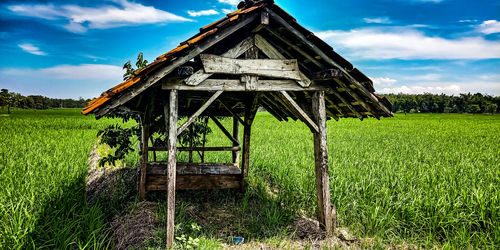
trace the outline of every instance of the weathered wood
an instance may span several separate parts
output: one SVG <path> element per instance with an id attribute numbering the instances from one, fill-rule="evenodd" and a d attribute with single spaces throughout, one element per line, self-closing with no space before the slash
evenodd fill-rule
<path id="1" fill-rule="evenodd" d="M 333 221 L 332 212 L 332 207 L 330 197 L 329 170 L 327 137 L 326 116 L 326 110 L 324 92 L 320 91 L 313 94 L 312 109 L 315 120 L 320 132 L 313 133 L 314 137 L 315 172 L 316 178 L 317 201 L 318 205 L 318 220 L 320 224 L 325 230 L 328 235 L 333 232 L 335 224 Z"/>
<path id="2" fill-rule="evenodd" d="M 177 162 L 176 172 L 177 176 L 182 175 L 240 175 L 241 171 L 235 164 L 221 163 L 187 163 Z M 163 163 L 151 163 L 147 165 L 147 175 L 167 175 L 167 165 Z"/>
<path id="3" fill-rule="evenodd" d="M 264 28 L 268 25 L 269 25 L 269 13 L 268 13 L 264 11 L 262 12 L 261 13 L 261 17 L 260 24 L 251 32 L 256 33 Z"/>
<path id="4" fill-rule="evenodd" d="M 331 105 L 340 115 L 345 116 L 344 112 L 327 96 L 329 95 L 325 95 L 325 101 L 327 101 L 330 107 Z"/>
<path id="5" fill-rule="evenodd" d="M 246 104 L 245 117 L 244 136 L 243 141 L 242 164 L 242 173 L 241 177 L 242 183 L 244 178 L 248 175 L 248 172 L 250 160 L 250 147 L 251 127 L 259 106 L 260 95 L 256 94 L 252 101 Z"/>
<path id="6" fill-rule="evenodd" d="M 376 119 L 380 119 L 380 118 L 376 113 L 376 112 L 369 104 L 364 101 L 363 100 L 359 95 L 355 93 L 355 91 L 351 89 L 344 83 L 340 80 L 339 79 L 335 79 L 335 80 L 339 85 L 340 86 L 345 89 L 347 93 L 353 97 L 361 106 L 371 113 L 371 115 L 375 117 Z M 353 103 L 350 104 L 354 105 Z"/>
<path id="7" fill-rule="evenodd" d="M 177 129 L 177 135 L 179 135 L 190 125 L 212 104 L 223 92 L 224 91 L 220 90 L 215 93 L 190 117 L 189 117 L 187 121 Z"/>
<path id="8" fill-rule="evenodd" d="M 178 85 L 173 85 L 163 84 L 162 89 L 166 90 L 175 89 L 180 90 L 209 91 L 225 91 L 229 92 L 254 91 L 259 91 L 257 92 L 266 91 L 316 91 L 321 90 L 329 92 L 330 88 L 326 86 L 313 83 L 307 87 L 302 87 L 297 84 L 298 81 L 290 80 L 258 80 L 256 88 L 252 90 L 248 89 L 247 88 L 244 83 L 237 79 L 208 79 L 196 86 L 190 86 L 182 84 Z"/>
<path id="9" fill-rule="evenodd" d="M 210 117 L 219 128 L 226 136 L 227 137 L 233 142 L 233 146 L 235 144 L 239 145 L 238 139 L 237 141 L 218 120 L 214 116 L 210 116 Z"/>
<path id="10" fill-rule="evenodd" d="M 328 69 L 313 73 L 313 80 L 327 80 L 338 79 L 342 77 L 343 75 L 342 71 L 338 69 L 334 68 L 332 69 Z"/>
<path id="11" fill-rule="evenodd" d="M 141 148 L 142 146 L 141 153 L 142 153 L 141 158 L 141 162 L 139 186 L 139 196 L 140 200 L 144 200 L 145 196 L 146 188 L 146 167 L 148 160 L 148 151 L 149 125 L 144 122 L 143 123 L 142 127 L 141 140 Z"/>
<path id="12" fill-rule="evenodd" d="M 176 162 L 177 160 L 177 133 L 178 111 L 178 90 L 170 90 L 169 93 L 168 105 L 164 105 L 164 116 L 166 120 L 167 136 L 168 157 L 167 168 L 167 209 L 166 232 L 167 236 L 166 241 L 166 247 L 168 248 L 172 247 L 174 238 L 174 229 L 175 207 Z"/>
<path id="13" fill-rule="evenodd" d="M 249 49 L 253 47 L 254 41 L 253 37 L 248 37 L 234 47 L 230 49 L 226 52 L 222 54 L 223 57 L 236 58 L 243 54 L 244 53 Z M 210 74 L 206 73 L 203 69 L 198 70 L 198 71 L 188 78 L 184 80 L 185 84 L 192 86 L 195 86 L 212 76 L 214 74 Z"/>
<path id="14" fill-rule="evenodd" d="M 306 112 L 302 110 L 302 109 L 290 96 L 286 91 L 281 91 L 279 92 L 283 100 L 287 103 L 289 107 L 292 107 L 295 112 L 298 116 L 300 120 L 301 120 L 314 132 L 318 133 L 319 131 L 318 127 L 312 119 L 308 116 Z"/>
<path id="15" fill-rule="evenodd" d="M 360 120 L 364 120 L 363 119 L 362 113 L 361 115 L 350 103 L 341 96 L 337 91 L 333 91 L 332 93 L 354 113 Z"/>
<path id="16" fill-rule="evenodd" d="M 257 75 L 243 75 L 241 76 L 241 80 L 244 84 L 245 82 L 245 87 L 246 89 L 251 91 L 256 90 L 257 86 L 258 79 L 259 79 Z M 245 58 L 248 59 L 258 59 L 258 55 L 259 51 L 257 47 L 253 46 L 253 47 L 246 51 L 245 54 Z"/>
<path id="17" fill-rule="evenodd" d="M 220 189 L 237 189 L 241 187 L 240 175 L 178 175 L 176 181 L 176 186 L 175 184 L 177 190 L 197 190 Z M 147 179 L 147 190 L 154 190 L 161 191 L 167 189 L 166 181 L 166 177 L 163 175 L 149 175 Z"/>
<path id="18" fill-rule="evenodd" d="M 136 83 L 137 87 L 131 89 L 117 98 L 96 111 L 96 118 L 99 118 L 103 116 L 111 110 L 127 102 L 157 82 L 170 73 L 176 68 L 182 65 L 220 41 L 249 24 L 257 18 L 257 14 L 254 14 L 247 17 L 241 21 L 225 29 L 214 36 L 209 37 L 205 41 L 198 44 L 184 56 L 178 58 L 165 67 L 160 69 L 143 81 Z"/>
<path id="19" fill-rule="evenodd" d="M 261 50 L 265 55 L 272 59 L 286 59 L 283 55 L 260 35 L 256 34 L 254 38 L 255 42 L 255 46 Z M 311 83 L 311 80 L 301 72 L 300 73 L 301 80 L 298 81 L 299 85 L 303 87 L 309 87 Z"/>
<path id="20" fill-rule="evenodd" d="M 240 146 L 239 139 L 239 117 L 237 116 L 233 116 L 233 139 L 234 137 L 237 141 L 238 142 L 233 142 L 233 147 L 238 147 Z M 233 163 L 237 166 L 239 166 L 240 156 L 240 150 L 238 150 L 232 152 L 232 157 Z"/>
<path id="21" fill-rule="evenodd" d="M 179 66 L 175 71 L 175 75 L 179 77 L 185 77 L 190 76 L 194 74 L 194 67 L 190 66 Z"/>
<path id="22" fill-rule="evenodd" d="M 271 17 L 282 25 L 296 36 L 305 44 L 309 47 L 318 55 L 324 60 L 331 65 L 336 67 L 341 70 L 346 78 L 358 88 L 374 103 L 385 113 L 389 116 L 393 116 L 392 112 L 384 105 L 370 92 L 358 81 L 346 70 L 328 56 L 320 49 L 305 37 L 304 35 L 294 28 L 287 22 L 277 14 L 272 11 L 266 7 L 265 10 L 269 13 Z"/>
<path id="23" fill-rule="evenodd" d="M 210 73 L 238 75 L 247 74 L 261 76 L 297 80 L 301 80 L 297 60 L 293 59 L 236 59 L 207 54 L 201 54 L 200 57 L 202 61 L 205 72 Z"/>
<path id="24" fill-rule="evenodd" d="M 226 105 L 219 99 L 218 102 L 219 100 L 219 102 L 224 108 L 225 109 L 233 116 L 233 118 L 237 119 L 242 125 L 244 125 L 244 121 L 230 108 Z"/>

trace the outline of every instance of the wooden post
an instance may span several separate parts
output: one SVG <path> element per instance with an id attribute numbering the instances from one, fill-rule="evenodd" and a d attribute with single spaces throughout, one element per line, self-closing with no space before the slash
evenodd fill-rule
<path id="1" fill-rule="evenodd" d="M 326 118 L 325 95 L 324 91 L 318 91 L 314 93 L 312 101 L 312 110 L 314 118 L 320 132 L 313 132 L 314 136 L 315 171 L 318 209 L 318 220 L 327 234 L 333 233 L 334 226 L 330 196 L 329 176 L 328 169 L 328 156 L 327 137 Z"/>
<path id="2" fill-rule="evenodd" d="M 238 143 L 234 142 L 233 143 L 233 147 L 239 146 L 239 121 L 237 116 L 233 116 L 233 138 L 235 138 Z M 233 151 L 232 153 L 232 157 L 234 165 L 239 167 L 239 165 L 240 151 Z"/>
<path id="3" fill-rule="evenodd" d="M 142 155 L 141 156 L 140 173 L 139 188 L 139 196 L 140 200 L 144 200 L 145 196 L 146 188 L 146 169 L 148 161 L 148 146 L 149 130 L 149 126 L 146 121 L 143 121 L 142 127 L 141 140 L 141 144 L 142 148 L 141 151 Z"/>
<path id="4" fill-rule="evenodd" d="M 243 140 L 242 173 L 242 188 L 244 188 L 244 178 L 248 175 L 249 163 L 250 144 L 251 128 L 254 119 L 259 106 L 258 104 L 259 100 L 259 95 L 257 94 L 250 103 L 247 103 L 245 114 L 245 118 L 244 135 Z"/>
<path id="5" fill-rule="evenodd" d="M 171 90 L 169 94 L 169 99 L 168 104 L 164 106 L 164 113 L 168 135 L 167 138 L 168 158 L 167 169 L 167 209 L 166 232 L 167 235 L 166 240 L 166 247 L 168 248 L 172 247 L 174 239 L 174 229 L 175 207 L 175 191 L 176 175 L 177 141 L 178 106 L 178 90 Z"/>

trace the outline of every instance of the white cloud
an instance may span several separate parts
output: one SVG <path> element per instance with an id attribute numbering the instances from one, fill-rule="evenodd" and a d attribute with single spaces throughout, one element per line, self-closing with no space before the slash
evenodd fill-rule
<path id="1" fill-rule="evenodd" d="M 194 17 L 201 16 L 215 15 L 219 14 L 219 12 L 215 10 L 211 9 L 210 10 L 206 10 L 196 11 L 189 10 L 188 13 L 189 15 Z"/>
<path id="2" fill-rule="evenodd" d="M 500 31 L 500 22 L 496 20 L 487 20 L 477 26 L 477 30 L 482 33 L 487 34 L 499 33 Z"/>
<path id="3" fill-rule="evenodd" d="M 224 14 L 228 14 L 234 11 L 230 9 L 222 9 L 222 11 Z"/>
<path id="4" fill-rule="evenodd" d="M 372 78 L 372 80 L 374 84 L 375 89 L 384 88 L 390 87 L 394 85 L 397 81 L 396 79 L 392 79 L 387 77 L 374 77 L 376 78 Z"/>
<path id="5" fill-rule="evenodd" d="M 45 78 L 54 79 L 77 80 L 96 80 L 111 81 L 115 83 L 121 81 L 123 73 L 122 67 L 113 65 L 97 64 L 83 64 L 79 65 L 60 65 L 52 67 L 38 69 L 16 68 L 0 69 L 0 75 L 16 76 L 37 75 Z"/>
<path id="6" fill-rule="evenodd" d="M 227 4 L 235 6 L 238 5 L 241 0 L 218 0 L 218 2 Z"/>
<path id="7" fill-rule="evenodd" d="M 384 24 L 389 24 L 393 22 L 387 17 L 377 17 L 375 18 L 363 18 L 363 20 L 365 23 L 369 23 Z"/>
<path id="8" fill-rule="evenodd" d="M 453 84 L 449 85 L 441 86 L 406 86 L 406 85 L 398 87 L 388 88 L 384 88 L 379 91 L 381 93 L 392 93 L 419 94 L 427 93 L 438 94 L 442 94 L 442 93 L 450 95 L 456 95 L 462 93 L 464 93 L 459 85 Z"/>
<path id="9" fill-rule="evenodd" d="M 23 50 L 29 53 L 36 55 L 46 55 L 48 54 L 42 51 L 37 47 L 30 43 L 25 43 L 23 44 L 18 44 L 19 47 Z"/>
<path id="10" fill-rule="evenodd" d="M 496 41 L 488 41 L 481 37 L 469 37 L 457 39 L 448 39 L 440 37 L 432 37 L 412 28 L 381 29 L 369 28 L 364 28 L 347 31 L 333 30 L 320 32 L 316 33 L 319 37 L 332 44 L 335 48 L 343 50 L 351 56 L 366 59 L 483 59 L 500 58 L 500 42 Z"/>
<path id="11" fill-rule="evenodd" d="M 35 17 L 50 20 L 65 20 L 69 23 L 64 24 L 63 27 L 72 32 L 79 33 L 83 33 L 89 28 L 103 29 L 108 28 L 132 25 L 160 23 L 180 22 L 191 21 L 191 20 L 150 6 L 146 6 L 125 0 L 117 1 L 117 5 L 105 5 L 97 7 L 84 7 L 76 5 L 68 5 L 56 6 L 52 4 L 42 5 L 41 4 L 35 5 L 24 4 L 7 6 L 9 10 L 20 15 Z"/>

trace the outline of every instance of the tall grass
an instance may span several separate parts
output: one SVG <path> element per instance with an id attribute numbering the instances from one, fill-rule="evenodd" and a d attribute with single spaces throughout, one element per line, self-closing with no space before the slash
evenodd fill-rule
<path id="1" fill-rule="evenodd" d="M 386 242 L 410 242 L 421 246 L 484 247 L 499 248 L 500 242 L 500 115 L 435 115 L 415 114 L 380 120 L 369 119 L 362 122 L 352 119 L 328 122 L 328 137 L 332 201 L 337 206 L 339 223 L 364 237 L 374 237 Z M 84 117 L 74 110 L 52 111 L 17 111 L 11 116 L 0 116 L 0 248 L 105 248 L 108 243 L 105 209 L 98 206 L 90 207 L 85 202 L 85 177 L 88 153 L 95 141 L 96 132 L 114 121 L 108 120 L 95 121 L 93 117 Z M 262 240 L 286 237 L 286 229 L 296 215 L 303 214 L 314 217 L 316 205 L 312 135 L 308 128 L 300 122 L 278 122 L 266 113 L 258 113 L 253 129 L 249 180 L 250 188 L 242 198 L 232 192 L 183 193 L 177 197 L 194 197 L 182 200 L 177 209 L 176 227 L 180 233 L 190 233 L 191 220 L 182 208 L 211 199 L 219 199 L 220 204 L 231 204 L 235 211 L 229 225 L 233 234 L 250 239 Z M 212 228 L 203 228 L 192 237 L 202 237 L 207 246 L 217 241 L 217 232 Z M 232 145 L 229 140 L 213 125 L 214 133 L 209 136 L 209 145 Z M 220 162 L 232 160 L 230 153 L 210 153 L 206 161 Z M 127 158 L 131 164 L 137 160 L 136 154 Z M 186 161 L 187 155 L 183 152 L 178 159 Z M 223 120 L 228 129 L 232 121 Z"/>

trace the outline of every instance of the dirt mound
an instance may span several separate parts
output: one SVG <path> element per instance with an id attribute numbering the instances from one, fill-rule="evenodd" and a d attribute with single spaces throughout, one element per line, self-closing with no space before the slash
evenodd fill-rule
<path id="1" fill-rule="evenodd" d="M 303 217 L 294 221 L 292 225 L 292 230 L 295 230 L 294 238 L 303 240 L 305 239 L 310 240 L 322 240 L 325 238 L 325 234 L 323 230 L 321 229 L 318 221 L 304 217 Z"/>
<path id="2" fill-rule="evenodd" d="M 156 219 L 155 211 L 156 203 L 146 201 L 138 203 L 134 210 L 123 214 L 121 214 L 114 217 L 111 222 L 111 235 L 114 240 L 116 249 L 130 249 L 139 248 L 143 243 L 154 239 L 154 231 L 159 226 L 159 222 Z"/>

